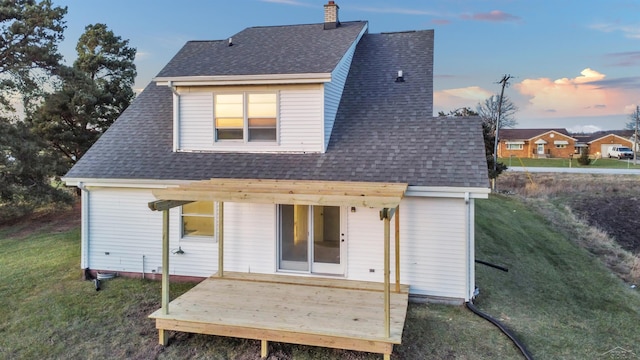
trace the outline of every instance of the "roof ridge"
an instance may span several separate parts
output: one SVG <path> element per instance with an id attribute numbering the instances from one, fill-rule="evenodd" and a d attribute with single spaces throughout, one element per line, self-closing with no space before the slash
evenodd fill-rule
<path id="1" fill-rule="evenodd" d="M 279 27 L 288 27 L 303 26 L 307 26 L 324 25 L 323 21 L 320 23 L 313 23 L 297 24 L 275 25 L 263 25 L 253 26 L 245 28 L 245 30 L 248 29 L 272 28 Z M 344 24 L 364 23 L 368 23 L 368 21 L 367 20 L 354 20 L 350 21 L 342 21 L 339 23 Z"/>

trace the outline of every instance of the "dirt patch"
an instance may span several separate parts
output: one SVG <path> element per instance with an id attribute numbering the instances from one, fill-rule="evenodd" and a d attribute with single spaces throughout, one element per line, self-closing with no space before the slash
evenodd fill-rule
<path id="1" fill-rule="evenodd" d="M 571 201 L 570 205 L 574 212 L 586 220 L 589 224 L 602 230 L 614 238 L 621 247 L 635 254 L 640 254 L 640 196 L 618 195 L 613 194 L 608 196 L 602 196 L 578 198 Z"/>
<path id="2" fill-rule="evenodd" d="M 514 194 L 529 199 L 541 199 L 560 208 L 568 207 L 575 218 L 568 222 L 583 222 L 596 231 L 584 231 L 576 233 L 577 224 L 562 224 L 565 228 L 573 227 L 573 234 L 583 239 L 576 242 L 598 256 L 607 266 L 624 279 L 638 279 L 640 275 L 640 176 L 632 175 L 572 174 L 552 173 L 536 173 L 532 174 L 516 173 L 506 173 L 499 178 L 500 190 L 508 194 Z M 622 249 L 617 250 L 607 244 L 608 241 Z M 558 223 L 558 219 L 550 218 L 551 223 Z M 550 211 L 546 216 L 553 216 Z M 597 235 L 598 231 L 604 235 Z"/>

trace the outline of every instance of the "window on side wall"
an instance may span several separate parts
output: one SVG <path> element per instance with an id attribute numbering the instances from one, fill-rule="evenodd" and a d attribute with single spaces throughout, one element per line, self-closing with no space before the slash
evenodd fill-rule
<path id="1" fill-rule="evenodd" d="M 205 238 L 214 239 L 215 229 L 215 220 L 214 203 L 210 201 L 198 201 L 183 205 L 181 210 L 182 228 L 182 238 Z"/>
<path id="2" fill-rule="evenodd" d="M 273 142 L 277 141 L 277 93 L 245 93 L 235 94 L 214 94 L 214 101 L 215 127 L 215 137 L 217 142 L 232 141 L 255 142 Z"/>
<path id="3" fill-rule="evenodd" d="M 506 149 L 509 150 L 523 150 L 523 144 L 509 143 L 506 144 Z"/>

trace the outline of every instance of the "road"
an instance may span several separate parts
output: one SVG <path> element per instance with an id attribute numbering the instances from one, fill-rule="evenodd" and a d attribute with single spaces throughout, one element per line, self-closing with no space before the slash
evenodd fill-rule
<path id="1" fill-rule="evenodd" d="M 526 171 L 534 173 L 546 172 L 547 173 L 553 172 L 560 173 L 570 173 L 593 174 L 602 174 L 635 175 L 640 175 L 640 169 L 616 169 L 600 168 L 582 167 L 578 168 L 542 167 L 517 167 L 513 166 L 508 168 L 507 171 L 518 172 L 524 172 Z"/>

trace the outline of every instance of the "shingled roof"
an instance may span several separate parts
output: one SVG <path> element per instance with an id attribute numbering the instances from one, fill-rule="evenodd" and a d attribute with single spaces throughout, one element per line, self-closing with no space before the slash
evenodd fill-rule
<path id="1" fill-rule="evenodd" d="M 169 77 L 235 75 L 331 73 L 347 50 L 366 26 L 366 22 L 358 21 L 356 22 L 344 22 L 337 28 L 330 30 L 324 30 L 324 24 L 297 25 L 248 28 L 232 36 L 233 47 L 227 41 L 192 41 L 187 43 L 158 75 L 159 78 Z"/>
<path id="2" fill-rule="evenodd" d="M 169 88 L 150 84 L 112 126 L 68 173 L 66 178 L 87 179 L 196 180 L 214 178 L 241 178 L 399 182 L 420 186 L 489 187 L 480 118 L 432 118 L 433 46 L 433 30 L 385 34 L 365 34 L 357 47 L 326 153 L 193 153 L 172 151 L 172 94 Z M 194 74 L 192 67 L 194 63 L 183 54 L 174 58 L 160 74 Z M 405 82 L 394 82 L 398 70 L 404 70 Z M 326 71 L 325 64 L 318 71 Z"/>
<path id="3" fill-rule="evenodd" d="M 571 137 L 568 131 L 564 128 L 540 128 L 538 129 L 501 129 L 499 134 L 500 140 L 528 140 L 541 135 L 552 131 L 561 134 Z"/>

